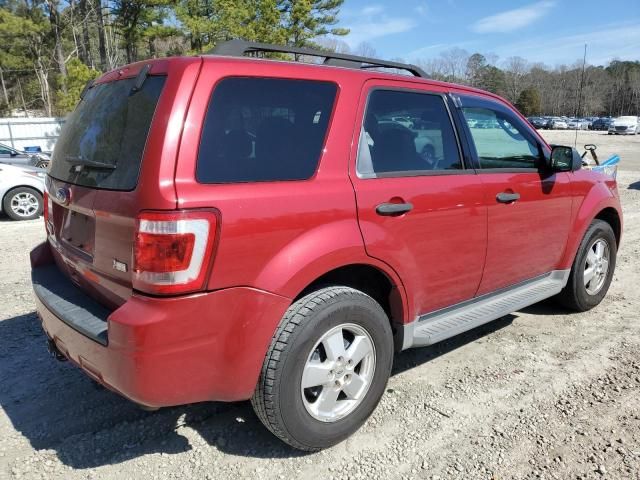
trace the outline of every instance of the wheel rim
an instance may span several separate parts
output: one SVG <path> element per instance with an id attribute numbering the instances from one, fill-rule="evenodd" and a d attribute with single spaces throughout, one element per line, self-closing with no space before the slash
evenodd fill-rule
<path id="1" fill-rule="evenodd" d="M 20 192 L 13 196 L 10 203 L 11 210 L 19 217 L 29 217 L 33 215 L 38 211 L 39 205 L 39 200 L 35 195 L 29 192 Z"/>
<path id="2" fill-rule="evenodd" d="M 586 291 L 590 295 L 596 295 L 602 288 L 606 280 L 609 269 L 610 257 L 610 249 L 607 241 L 603 239 L 598 239 L 593 243 L 589 249 L 585 260 L 583 277 Z"/>
<path id="3" fill-rule="evenodd" d="M 304 405 L 308 413 L 316 419 L 325 422 L 335 422 L 347 416 L 358 407 L 366 396 L 374 376 L 376 359 L 375 345 L 367 331 L 355 324 L 341 324 L 326 332 L 314 346 L 307 357 L 301 380 L 301 392 Z"/>

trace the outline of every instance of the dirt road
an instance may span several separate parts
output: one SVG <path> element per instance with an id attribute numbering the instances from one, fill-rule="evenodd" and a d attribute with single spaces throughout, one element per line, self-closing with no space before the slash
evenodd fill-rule
<path id="1" fill-rule="evenodd" d="M 287 448 L 267 432 L 253 414 L 249 404 L 205 404 L 145 412 L 112 393 L 98 387 L 81 372 L 49 357 L 35 314 L 29 278 L 28 250 L 44 238 L 42 221 L 18 223 L 0 219 L 0 478 L 93 479 L 226 478 L 285 479 L 299 478 L 378 479 L 640 479 L 640 203 L 640 136 L 627 138 L 580 132 L 580 136 L 597 138 L 602 155 L 618 150 L 623 157 L 619 181 L 625 213 L 625 229 L 616 274 L 609 294 L 600 307 L 586 314 L 571 314 L 550 303 L 534 306 L 434 347 L 412 350 L 397 356 L 386 396 L 364 428 L 343 444 L 324 452 L 306 455 Z M 574 137 L 569 132 L 549 132 L 550 141 L 567 144 Z"/>

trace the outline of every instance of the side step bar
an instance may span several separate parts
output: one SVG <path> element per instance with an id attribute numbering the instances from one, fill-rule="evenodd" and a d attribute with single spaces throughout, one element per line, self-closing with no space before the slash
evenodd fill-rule
<path id="1" fill-rule="evenodd" d="M 402 350 L 414 347 L 432 345 L 481 325 L 497 319 L 557 294 L 565 287 L 569 277 L 570 270 L 557 270 L 549 273 L 504 289 L 469 300 L 459 304 L 418 317 L 415 321 L 403 326 Z"/>

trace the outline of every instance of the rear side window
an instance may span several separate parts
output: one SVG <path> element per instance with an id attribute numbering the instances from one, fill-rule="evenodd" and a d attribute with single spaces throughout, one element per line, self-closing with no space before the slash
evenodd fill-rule
<path id="1" fill-rule="evenodd" d="M 357 164 L 358 175 L 363 178 L 373 178 L 379 176 L 425 175 L 434 172 L 461 170 L 463 167 L 453 126 L 442 96 L 435 94 L 407 91 L 375 89 L 370 95 L 360 137 Z"/>
<path id="2" fill-rule="evenodd" d="M 149 76 L 140 90 L 134 91 L 134 78 L 99 84 L 90 89 L 69 117 L 55 146 L 49 175 L 59 180 L 78 185 L 115 190 L 133 190 L 137 184 L 144 148 L 154 114 L 166 77 L 162 76 Z"/>
<path id="3" fill-rule="evenodd" d="M 222 80 L 215 88 L 207 112 L 198 155 L 196 177 L 200 183 L 229 183 L 308 179 L 315 173 L 321 153 L 335 99 L 337 88 L 334 83 L 302 80 L 233 77 Z"/>

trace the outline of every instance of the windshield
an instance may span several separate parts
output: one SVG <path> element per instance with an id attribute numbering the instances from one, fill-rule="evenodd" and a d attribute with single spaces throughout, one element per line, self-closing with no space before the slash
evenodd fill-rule
<path id="1" fill-rule="evenodd" d="M 99 84 L 88 90 L 85 96 L 68 119 L 54 150 L 50 175 L 55 178 L 70 183 L 85 186 L 115 190 L 131 190 L 136 187 L 144 148 L 158 100 L 166 78 L 162 76 L 149 76 L 139 91 L 134 91 L 134 78 Z"/>

